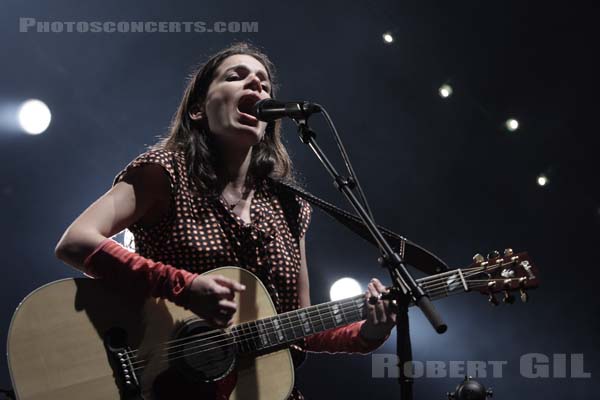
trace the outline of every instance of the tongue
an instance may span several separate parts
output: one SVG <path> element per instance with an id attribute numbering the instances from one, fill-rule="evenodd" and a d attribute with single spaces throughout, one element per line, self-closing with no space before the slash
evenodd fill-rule
<path id="1" fill-rule="evenodd" d="M 248 113 L 246 113 L 240 110 L 240 122 L 244 123 L 245 124 L 249 124 L 255 127 L 258 121 L 254 116 Z"/>

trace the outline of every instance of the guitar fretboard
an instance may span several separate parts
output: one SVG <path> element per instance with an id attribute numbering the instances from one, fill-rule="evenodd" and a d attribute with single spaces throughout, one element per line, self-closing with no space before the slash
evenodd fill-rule
<path id="1" fill-rule="evenodd" d="M 238 352 L 242 353 L 264 351 L 273 348 L 290 344 L 308 336 L 334 328 L 347 325 L 366 318 L 366 307 L 363 294 L 357 296 L 340 300 L 317 305 L 276 315 L 272 317 L 240 324 L 231 330 L 236 340 Z"/>
<path id="2" fill-rule="evenodd" d="M 263 351 L 291 344 L 303 338 L 311 335 L 366 319 L 367 313 L 364 295 L 362 294 L 357 296 L 313 306 L 276 315 L 272 317 L 240 324 L 234 327 L 231 332 L 235 339 L 238 352 L 242 353 Z M 418 283 L 432 300 L 445 297 L 461 289 L 469 290 L 467 282 L 464 278 L 461 269 L 457 269 L 424 278 L 416 279 Z M 415 305 L 411 302 L 409 306 Z"/>

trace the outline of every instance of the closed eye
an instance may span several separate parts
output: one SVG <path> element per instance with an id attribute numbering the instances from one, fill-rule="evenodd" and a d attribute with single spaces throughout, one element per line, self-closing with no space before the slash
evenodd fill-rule
<path id="1" fill-rule="evenodd" d="M 228 81 L 235 81 L 241 79 L 242 79 L 240 75 L 236 74 L 232 74 L 227 76 L 226 76 L 225 80 Z M 263 84 L 261 85 L 262 89 L 268 93 L 270 93 L 270 86 L 267 84 Z"/>

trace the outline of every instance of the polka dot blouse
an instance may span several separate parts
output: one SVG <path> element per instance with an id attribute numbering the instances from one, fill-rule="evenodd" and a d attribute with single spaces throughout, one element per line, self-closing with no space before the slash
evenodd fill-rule
<path id="1" fill-rule="evenodd" d="M 170 211 L 162 220 L 150 227 L 143 227 L 136 224 L 129 227 L 135 238 L 136 252 L 142 256 L 193 272 L 200 273 L 222 266 L 239 266 L 252 272 L 262 281 L 272 298 L 278 313 L 294 310 L 299 307 L 297 286 L 300 268 L 300 257 L 299 240 L 304 236 L 310 221 L 312 208 L 304 199 L 294 196 L 288 201 L 283 201 L 268 181 L 256 188 L 251 204 L 250 214 L 251 222 L 247 225 L 232 211 L 220 196 L 194 196 L 195 184 L 187 177 L 184 153 L 161 150 L 151 150 L 140 155 L 115 177 L 114 184 L 122 180 L 128 171 L 145 164 L 157 164 L 164 168 L 169 175 L 171 202 Z"/>

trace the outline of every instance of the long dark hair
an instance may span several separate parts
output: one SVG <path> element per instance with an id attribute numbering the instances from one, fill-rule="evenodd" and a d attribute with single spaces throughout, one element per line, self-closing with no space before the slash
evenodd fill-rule
<path id="1" fill-rule="evenodd" d="M 216 70 L 227 57 L 240 54 L 252 56 L 264 65 L 271 85 L 271 96 L 276 97 L 276 79 L 274 66 L 266 54 L 251 44 L 244 42 L 239 42 L 232 45 L 211 56 L 208 61 L 194 71 L 190 77 L 179 106 L 172 120 L 170 128 L 166 136 L 159 141 L 153 148 L 174 151 L 182 151 L 186 159 L 188 176 L 195 183 L 198 190 L 205 194 L 216 194 L 217 186 L 216 166 L 218 162 L 218 152 L 213 137 L 208 131 L 206 122 L 192 120 L 190 113 L 205 102 L 208 89 L 213 79 Z M 291 160 L 281 140 L 281 124 L 278 120 L 267 124 L 263 139 L 253 147 L 249 169 L 247 176 L 247 185 L 255 185 L 268 178 L 278 181 L 293 181 Z"/>

